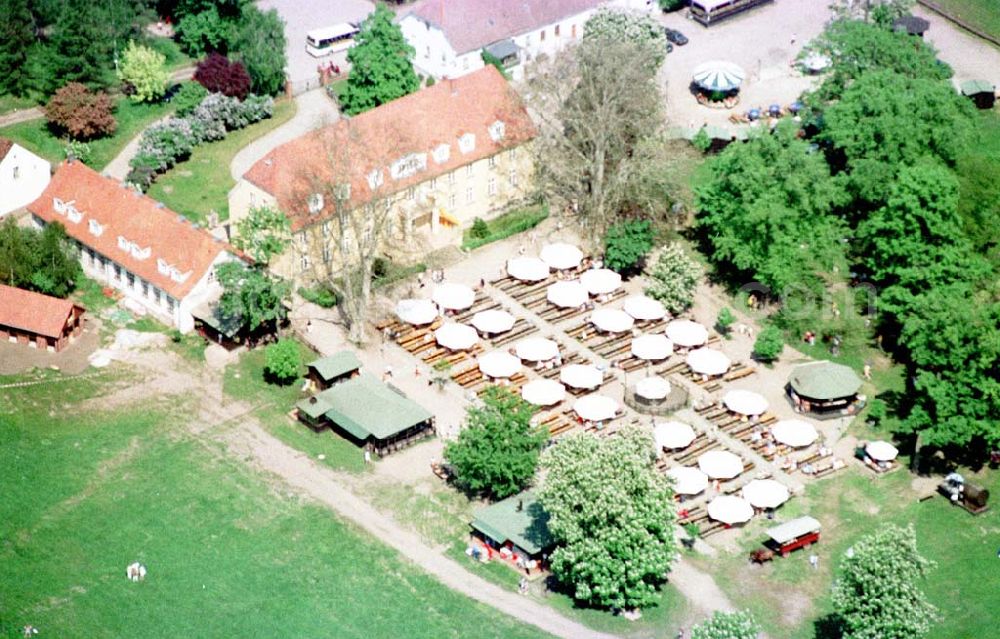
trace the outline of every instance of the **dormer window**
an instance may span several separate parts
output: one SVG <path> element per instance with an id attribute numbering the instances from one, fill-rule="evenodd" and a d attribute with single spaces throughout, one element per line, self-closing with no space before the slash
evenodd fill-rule
<path id="1" fill-rule="evenodd" d="M 170 279 L 176 282 L 182 283 L 188 279 L 191 275 L 191 271 L 182 273 L 177 269 L 171 266 L 170 271 Z"/>
<path id="2" fill-rule="evenodd" d="M 55 212 L 61 215 L 65 215 L 66 211 L 66 204 L 62 199 L 55 197 L 53 199 L 53 208 Z"/>
<path id="3" fill-rule="evenodd" d="M 442 143 L 435 148 L 432 153 L 434 161 L 438 164 L 442 164 L 448 161 L 450 157 L 450 144 Z"/>
<path id="4" fill-rule="evenodd" d="M 67 204 L 66 208 L 67 216 L 68 220 L 73 223 L 79 223 L 83 217 L 83 213 L 78 210 L 71 204 Z"/>
<path id="5" fill-rule="evenodd" d="M 119 235 L 117 238 L 117 242 L 118 248 L 126 252 L 130 251 L 131 247 L 131 242 L 127 240 L 124 236 Z"/>
<path id="6" fill-rule="evenodd" d="M 475 135 L 471 133 L 467 133 L 458 138 L 458 144 L 459 148 L 462 153 L 471 153 L 475 148 Z"/>
<path id="7" fill-rule="evenodd" d="M 148 258 L 151 254 L 151 247 L 142 248 L 142 249 L 133 243 L 131 247 L 131 254 L 135 259 L 139 260 L 143 260 Z"/>
<path id="8" fill-rule="evenodd" d="M 368 174 L 367 179 L 370 190 L 374 190 L 379 187 L 384 183 L 384 175 L 382 169 L 376 169 Z"/>
<path id="9" fill-rule="evenodd" d="M 165 275 L 169 275 L 171 271 L 170 265 L 162 258 L 157 258 L 157 269 L 160 274 Z"/>
<path id="10" fill-rule="evenodd" d="M 426 154 L 421 153 L 417 154 L 410 154 L 394 162 L 390 169 L 391 176 L 395 179 L 402 179 L 410 176 L 426 168 Z"/>
<path id="11" fill-rule="evenodd" d="M 318 193 L 314 193 L 309 197 L 308 202 L 308 209 L 311 214 L 314 214 L 319 212 L 323 209 L 324 205 L 324 199 L 322 194 Z"/>
<path id="12" fill-rule="evenodd" d="M 498 120 L 489 126 L 489 134 L 491 138 L 495 143 L 503 139 L 505 132 L 505 124 L 502 120 Z"/>
<path id="13" fill-rule="evenodd" d="M 103 232 L 104 227 L 94 219 L 90 219 L 88 223 L 89 231 L 92 235 L 100 237 Z"/>

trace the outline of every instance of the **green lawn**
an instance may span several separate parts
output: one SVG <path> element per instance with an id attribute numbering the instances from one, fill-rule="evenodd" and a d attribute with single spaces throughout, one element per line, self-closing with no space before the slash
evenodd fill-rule
<path id="1" fill-rule="evenodd" d="M 88 164 L 97 170 L 102 170 L 121 150 L 130 140 L 155 121 L 169 114 L 173 107 L 167 103 L 149 104 L 136 104 L 123 97 L 118 99 L 115 114 L 117 125 L 115 133 L 111 136 L 95 140 L 89 142 L 92 154 Z M 33 120 L 0 128 L 0 137 L 6 137 L 55 164 L 62 161 L 65 157 L 64 149 L 67 142 L 53 134 L 44 118 Z"/>
<path id="2" fill-rule="evenodd" d="M 75 410 L 77 402 L 101 390 L 89 384 L 53 384 L 0 392 L 0 480 L 5 489 L 0 512 L 0 598 L 3 602 L 0 637 L 17 637 L 25 624 L 32 624 L 48 637 L 322 637 L 465 637 L 473 627 L 477 637 L 536 637 L 540 634 L 450 590 L 399 560 L 385 546 L 363 539 L 323 509 L 277 493 L 244 465 L 194 441 L 184 430 L 185 410 L 173 403 L 120 408 L 114 415 Z M 138 559 L 149 571 L 144 583 L 126 581 L 125 566 Z"/>
<path id="3" fill-rule="evenodd" d="M 27 97 L 21 98 L 9 95 L 0 95 L 0 115 L 19 109 L 28 109 L 37 106 L 36 101 Z"/>
<path id="4" fill-rule="evenodd" d="M 1000 8 L 996 0 L 933 0 L 949 13 L 969 23 L 996 38 L 1000 38 Z"/>
<path id="5" fill-rule="evenodd" d="M 179 69 L 193 65 L 197 62 L 191 58 L 181 50 L 179 45 L 172 39 L 164 37 L 148 37 L 144 44 L 164 55 L 166 59 L 166 66 L 171 71 L 175 71 Z"/>
<path id="6" fill-rule="evenodd" d="M 295 103 L 289 100 L 276 101 L 274 115 L 270 118 L 240 130 L 230 132 L 224 140 L 203 145 L 196 148 L 189 159 L 159 176 L 149 190 L 148 195 L 154 199 L 162 202 L 168 207 L 194 221 L 204 223 L 210 211 L 215 210 L 223 221 L 228 218 L 228 192 L 236 184 L 230 175 L 230 164 L 236 153 L 253 141 L 289 120 L 295 113 Z"/>
<path id="7" fill-rule="evenodd" d="M 498 241 L 533 228 L 549 216 L 548 205 L 539 204 L 521 208 L 516 208 L 506 212 L 486 222 L 487 232 L 485 236 L 479 237 L 474 234 L 472 227 L 464 229 L 462 249 L 474 249 L 493 242 Z"/>

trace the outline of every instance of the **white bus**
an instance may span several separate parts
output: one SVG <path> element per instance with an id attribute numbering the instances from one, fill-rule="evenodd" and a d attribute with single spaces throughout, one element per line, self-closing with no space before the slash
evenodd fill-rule
<path id="1" fill-rule="evenodd" d="M 315 57 L 321 57 L 331 53 L 340 51 L 350 48 L 353 44 L 354 37 L 359 31 L 356 25 L 348 23 L 342 23 L 307 32 L 306 51 Z"/>
<path id="2" fill-rule="evenodd" d="M 727 18 L 759 5 L 773 0 L 690 0 L 690 13 L 692 18 L 705 26 L 709 26 Z"/>

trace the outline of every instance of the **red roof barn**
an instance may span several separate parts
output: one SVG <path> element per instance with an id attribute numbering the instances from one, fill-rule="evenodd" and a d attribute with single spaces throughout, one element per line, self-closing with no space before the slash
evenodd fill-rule
<path id="1" fill-rule="evenodd" d="M 58 352 L 78 335 L 82 327 L 83 307 L 70 301 L 0 284 L 0 339 Z"/>

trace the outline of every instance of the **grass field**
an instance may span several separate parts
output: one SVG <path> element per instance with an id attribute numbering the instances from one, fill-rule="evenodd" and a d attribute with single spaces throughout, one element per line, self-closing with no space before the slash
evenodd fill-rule
<path id="1" fill-rule="evenodd" d="M 9 95 L 0 95 L 0 115 L 19 109 L 27 109 L 36 106 L 36 102 L 28 97 L 21 98 Z"/>
<path id="2" fill-rule="evenodd" d="M 0 598 L 3 602 L 0 637 L 19 637 L 24 624 L 36 625 L 42 637 L 298 636 L 303 637 L 463 637 L 474 627 L 477 636 L 534 637 L 539 634 L 449 590 L 395 558 L 384 546 L 364 540 L 324 510 L 277 491 L 214 448 L 192 440 L 183 428 L 184 416 L 176 404 L 147 404 L 118 410 L 114 415 L 79 410 L 78 401 L 101 393 L 94 382 L 0 391 L 0 479 L 5 490 L 0 509 Z M 127 582 L 123 569 L 133 561 L 142 561 L 150 570 L 144 583 Z"/>
<path id="3" fill-rule="evenodd" d="M 295 114 L 295 103 L 289 100 L 276 101 L 274 115 L 270 118 L 240 130 L 230 132 L 225 139 L 197 147 L 189 159 L 159 176 L 149 190 L 148 195 L 195 222 L 203 223 L 210 211 L 215 210 L 222 220 L 228 219 L 228 192 L 235 184 L 230 174 L 230 164 L 236 153 L 253 141 L 289 120 Z"/>
<path id="4" fill-rule="evenodd" d="M 547 205 L 539 204 L 510 210 L 486 222 L 488 233 L 483 237 L 476 237 L 473 233 L 471 227 L 464 230 L 462 248 L 469 250 L 504 239 L 516 234 L 532 229 L 548 217 L 549 211 Z"/>
<path id="5" fill-rule="evenodd" d="M 967 22 L 996 38 L 1000 38 L 1000 4 L 995 0 L 933 0 L 950 14 Z"/>

